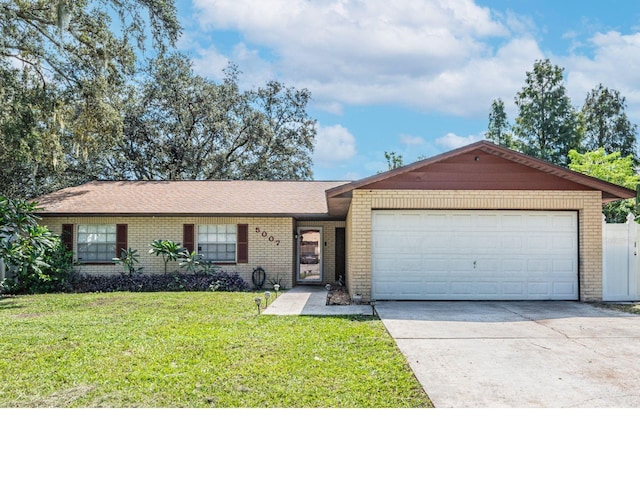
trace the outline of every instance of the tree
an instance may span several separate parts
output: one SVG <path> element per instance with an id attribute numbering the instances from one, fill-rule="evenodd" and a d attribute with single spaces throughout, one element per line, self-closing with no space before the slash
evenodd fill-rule
<path id="1" fill-rule="evenodd" d="M 585 151 L 595 151 L 601 148 L 608 153 L 618 152 L 624 157 L 631 155 L 635 158 L 633 163 L 637 163 L 637 146 L 636 142 L 637 126 L 630 122 L 625 112 L 626 100 L 617 90 L 611 90 L 600 84 L 588 93 L 582 109 L 582 118 L 584 134 L 582 146 Z"/>
<path id="2" fill-rule="evenodd" d="M 496 144 L 510 148 L 513 143 L 511 132 L 511 127 L 509 124 L 503 100 L 499 98 L 492 102 L 487 131 L 485 134 L 485 138 Z"/>
<path id="3" fill-rule="evenodd" d="M 121 178 L 148 180 L 249 179 L 311 179 L 311 155 L 316 132 L 315 123 L 304 110 L 310 98 L 309 91 L 287 88 L 279 82 L 268 82 L 266 86 L 255 90 L 241 91 L 238 85 L 239 71 L 232 65 L 226 70 L 224 82 L 217 84 L 193 73 L 190 60 L 183 55 L 176 54 L 152 61 L 146 80 L 134 90 L 126 103 L 123 138 L 105 168 Z"/>
<path id="4" fill-rule="evenodd" d="M 515 98 L 515 102 L 519 109 L 519 113 L 514 128 L 514 133 L 516 137 L 516 147 L 524 153 L 541 158 L 562 166 L 567 165 L 567 157 L 569 150 L 578 148 L 581 136 L 578 124 L 578 116 L 570 101 L 563 83 L 563 69 L 551 64 L 550 60 L 546 59 L 534 62 L 533 71 L 526 73 L 525 85 Z"/>
<path id="5" fill-rule="evenodd" d="M 48 178 L 63 156 L 58 140 L 59 130 L 54 120 L 57 108 L 57 92 L 51 88 L 47 93 L 39 87 L 31 69 L 18 70 L 0 61 L 0 183 L 1 187 L 0 194 L 12 198 L 25 198 L 37 195 L 47 189 Z"/>
<path id="6" fill-rule="evenodd" d="M 13 58 L 24 64 L 33 66 L 44 87 L 53 76 L 69 84 L 77 85 L 98 76 L 115 77 L 131 71 L 135 57 L 134 47 L 143 48 L 147 35 L 147 27 L 150 27 L 154 47 L 163 52 L 167 44 L 173 45 L 179 36 L 180 28 L 176 15 L 174 0 L 102 0 L 98 2 L 87 0 L 0 0 L 0 34 L 3 40 L 0 44 L 0 58 Z M 120 24 L 120 35 L 111 28 L 113 24 Z"/>
<path id="7" fill-rule="evenodd" d="M 38 225 L 39 218 L 36 213 L 38 209 L 37 203 L 11 199 L 0 195 L 0 258 L 5 264 L 10 274 L 9 279 L 4 280 L 0 286 L 0 290 L 6 290 L 18 292 L 23 291 L 33 293 L 57 289 L 59 283 L 65 280 L 71 271 L 71 264 L 69 256 L 65 251 L 59 236 L 53 234 L 45 227 Z"/>
<path id="8" fill-rule="evenodd" d="M 631 189 L 636 189 L 640 177 L 634 172 L 632 155 L 623 156 L 618 152 L 607 154 L 602 147 L 595 151 L 582 154 L 573 149 L 569 153 L 570 162 L 569 169 L 589 175 Z M 608 223 L 624 223 L 629 212 L 636 213 L 636 203 L 635 199 L 612 202 L 605 205 L 602 210 Z"/>
<path id="9" fill-rule="evenodd" d="M 397 154 L 394 152 L 386 152 L 385 150 L 384 155 L 387 161 L 388 166 L 388 170 L 392 170 L 399 167 L 403 166 L 403 159 L 402 155 Z"/>
<path id="10" fill-rule="evenodd" d="M 122 121 L 117 100 L 121 90 L 134 71 L 137 50 L 142 52 L 148 32 L 153 40 L 152 44 L 160 53 L 175 42 L 180 32 L 173 0 L 0 0 L 0 74 L 2 78 L 0 116 L 0 159 L 3 175 L 14 180 L 5 184 L 2 193 L 22 198 L 27 198 L 91 178 L 97 174 L 90 160 L 110 150 L 118 140 L 122 129 Z"/>

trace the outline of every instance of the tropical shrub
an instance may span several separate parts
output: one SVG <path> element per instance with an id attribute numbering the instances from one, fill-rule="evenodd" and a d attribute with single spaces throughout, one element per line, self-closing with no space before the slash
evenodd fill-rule
<path id="1" fill-rule="evenodd" d="M 38 207 L 36 203 L 20 200 L 14 200 L 0 196 L 0 257 L 6 265 L 8 276 L 0 285 L 0 290 L 15 293 L 35 293 L 59 290 L 71 274 L 71 257 L 65 250 L 59 236 L 53 234 L 48 228 L 38 225 L 40 217 L 36 214 Z"/>
<path id="2" fill-rule="evenodd" d="M 136 249 L 131 249 L 130 247 L 126 249 L 122 249 L 120 258 L 116 257 L 112 259 L 117 263 L 121 265 L 125 270 L 131 276 L 137 273 L 141 273 L 144 267 L 136 267 L 136 265 L 139 261 L 139 255 Z"/>
<path id="3" fill-rule="evenodd" d="M 167 265 L 169 261 L 175 261 L 179 260 L 180 256 L 185 250 L 179 243 L 168 240 L 154 240 L 150 245 L 149 253 L 154 254 L 158 256 L 162 255 L 164 262 L 164 273 L 167 274 Z"/>

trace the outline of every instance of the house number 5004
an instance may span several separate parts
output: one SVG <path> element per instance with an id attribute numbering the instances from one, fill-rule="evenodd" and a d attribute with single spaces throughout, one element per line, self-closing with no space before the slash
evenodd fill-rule
<path id="1" fill-rule="evenodd" d="M 275 239 L 274 236 L 267 234 L 269 233 L 265 230 L 261 230 L 259 226 L 255 228 L 256 233 L 260 233 L 262 237 L 266 239 L 270 242 L 275 242 L 276 246 L 280 244 L 280 240 L 279 239 Z"/>

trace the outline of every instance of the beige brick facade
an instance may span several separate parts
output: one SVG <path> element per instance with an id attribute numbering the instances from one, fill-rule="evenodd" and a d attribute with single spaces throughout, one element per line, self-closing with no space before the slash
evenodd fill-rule
<path id="1" fill-rule="evenodd" d="M 183 243 L 183 224 L 248 224 L 249 248 L 249 260 L 247 264 L 221 264 L 222 269 L 229 272 L 237 272 L 251 285 L 252 271 L 257 267 L 262 267 L 265 271 L 267 280 L 276 277 L 282 278 L 287 289 L 293 285 L 295 239 L 293 237 L 294 219 L 284 217 L 127 217 L 123 216 L 51 217 L 43 217 L 42 223 L 50 228 L 55 234 L 62 234 L 62 224 L 74 224 L 74 252 L 76 252 L 77 232 L 77 224 L 128 224 L 128 247 L 138 250 L 140 266 L 144 268 L 144 273 L 163 273 L 164 263 L 162 258 L 149 253 L 149 244 L 156 239 L 171 240 Z M 116 274 L 123 271 L 122 266 L 111 264 L 94 265 L 89 264 L 76 267 L 80 272 L 92 274 Z M 169 271 L 180 270 L 176 261 L 169 264 Z M 268 281 L 265 286 L 270 286 Z"/>
<path id="2" fill-rule="evenodd" d="M 365 301 L 370 300 L 371 286 L 371 226 L 372 210 L 381 209 L 405 209 L 524 210 L 570 210 L 578 212 L 579 230 L 579 269 L 580 301 L 602 301 L 602 236 L 601 191 L 470 191 L 456 190 L 448 191 L 426 190 L 353 190 L 353 196 L 346 223 L 347 247 L 347 285 L 351 294 L 360 293 Z"/>

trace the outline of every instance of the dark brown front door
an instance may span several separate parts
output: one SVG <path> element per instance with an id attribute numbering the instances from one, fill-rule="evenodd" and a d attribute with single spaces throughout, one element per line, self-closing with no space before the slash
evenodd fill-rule
<path id="1" fill-rule="evenodd" d="M 340 276 L 345 277 L 346 270 L 345 251 L 346 253 L 345 236 L 345 227 L 339 227 L 335 229 L 335 281 L 339 280 Z"/>

